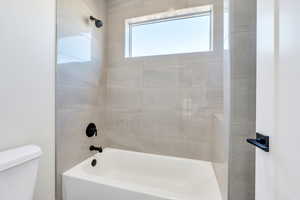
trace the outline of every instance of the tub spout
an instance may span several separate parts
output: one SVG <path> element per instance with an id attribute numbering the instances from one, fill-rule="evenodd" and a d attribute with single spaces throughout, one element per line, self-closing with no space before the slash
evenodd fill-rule
<path id="1" fill-rule="evenodd" d="M 96 147 L 92 145 L 91 145 L 89 149 L 91 150 L 89 151 L 99 151 L 97 152 L 102 153 L 103 151 L 102 147 L 100 146 L 101 147 Z"/>

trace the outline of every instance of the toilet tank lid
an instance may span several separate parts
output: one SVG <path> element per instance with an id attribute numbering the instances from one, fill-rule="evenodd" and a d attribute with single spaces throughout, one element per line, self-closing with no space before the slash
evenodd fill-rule
<path id="1" fill-rule="evenodd" d="M 42 154 L 41 148 L 35 145 L 26 145 L 28 146 L 24 146 L 0 152 L 0 172 L 16 166 L 24 163 L 34 159 L 39 158 Z"/>

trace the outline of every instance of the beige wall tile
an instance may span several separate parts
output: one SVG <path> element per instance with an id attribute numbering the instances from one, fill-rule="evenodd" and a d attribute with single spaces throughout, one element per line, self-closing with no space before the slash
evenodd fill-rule
<path id="1" fill-rule="evenodd" d="M 210 140 L 212 117 L 213 113 L 222 111 L 222 55 L 219 50 L 223 36 L 222 31 L 222 16 L 218 7 L 215 13 L 215 27 L 218 32 L 214 36 L 216 48 L 214 52 L 142 57 L 138 58 L 124 58 L 125 19 L 163 12 L 173 9 L 179 9 L 213 3 L 217 6 L 221 6 L 218 1 L 204 0 L 195 1 L 187 0 L 167 0 L 163 1 L 155 0 L 146 1 L 138 0 L 123 1 L 117 0 L 108 1 L 108 43 L 107 47 L 108 55 L 108 76 L 106 122 L 105 129 L 108 136 L 111 146 L 115 147 L 141 151 L 208 160 L 210 159 Z M 118 127 L 115 121 L 125 111 L 128 115 L 122 119 Z M 135 120 L 130 120 L 132 116 Z"/>
<path id="2" fill-rule="evenodd" d="M 119 66 L 121 67 L 110 68 L 108 69 L 107 74 L 107 83 L 108 87 L 123 87 L 136 88 L 140 86 L 141 84 L 141 75 L 142 69 L 139 65 L 138 67 L 134 66 L 128 66 L 130 67 L 123 66 Z"/>
<path id="3" fill-rule="evenodd" d="M 177 89 L 154 88 L 153 88 L 144 88 L 142 91 L 142 108 L 145 109 L 176 109 L 178 104 L 178 94 Z"/>
<path id="4" fill-rule="evenodd" d="M 107 90 L 107 106 L 112 108 L 114 109 L 135 110 L 141 108 L 141 92 L 139 89 L 133 88 L 128 88 L 112 87 L 108 87 Z"/>
<path id="5" fill-rule="evenodd" d="M 95 27 L 88 19 L 91 14 L 103 20 L 106 25 L 106 13 L 105 15 L 106 4 L 104 0 L 82 0 L 74 2 L 69 0 L 60 0 L 58 3 L 58 26 L 57 30 L 58 40 L 58 57 L 68 58 L 62 64 L 59 58 L 56 73 L 56 178 L 56 200 L 62 200 L 61 174 L 91 155 L 88 147 L 93 144 L 106 146 L 105 141 L 101 134 L 103 129 L 105 98 L 106 91 L 105 90 L 106 75 L 105 62 L 105 48 L 106 26 L 100 29 L 96 29 Z M 98 138 L 88 138 L 85 134 L 85 129 L 90 122 L 94 122 L 99 129 Z"/>
<path id="6" fill-rule="evenodd" d="M 225 85 L 227 89 L 225 95 L 225 114 L 229 121 L 225 125 L 230 134 L 229 147 L 229 164 L 228 185 L 229 183 L 228 198 L 231 200 L 240 199 L 251 200 L 255 199 L 255 182 L 254 178 L 255 162 L 255 152 L 253 148 L 246 143 L 246 138 L 255 138 L 255 132 L 256 91 L 256 41 L 255 37 L 256 27 L 256 1 L 238 0 L 231 0 L 230 5 L 230 17 L 231 21 L 230 26 L 231 31 L 230 38 L 232 48 L 230 52 L 231 64 L 225 71 Z"/>
<path id="7" fill-rule="evenodd" d="M 143 68 L 143 87 L 146 88 L 176 88 L 178 84 L 178 69 L 175 67 L 170 67 L 166 68 L 153 66 L 148 66 Z"/>

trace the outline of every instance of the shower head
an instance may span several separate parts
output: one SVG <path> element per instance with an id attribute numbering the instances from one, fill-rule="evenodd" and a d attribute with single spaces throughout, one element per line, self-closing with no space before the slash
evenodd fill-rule
<path id="1" fill-rule="evenodd" d="M 97 28 L 101 28 L 103 26 L 103 22 L 101 20 L 97 19 L 92 16 L 90 16 L 90 20 L 95 21 L 95 25 Z"/>

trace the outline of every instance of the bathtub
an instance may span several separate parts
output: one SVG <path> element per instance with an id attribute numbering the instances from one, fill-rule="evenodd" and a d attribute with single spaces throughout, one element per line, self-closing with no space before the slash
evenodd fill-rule
<path id="1" fill-rule="evenodd" d="M 102 154 L 98 153 L 63 174 L 63 194 L 64 200 L 221 200 L 221 196 L 213 169 L 212 164 L 209 162 L 179 158 L 140 153 L 109 148 L 105 148 Z M 92 167 L 91 163 L 94 159 L 98 160 L 96 166 Z"/>

